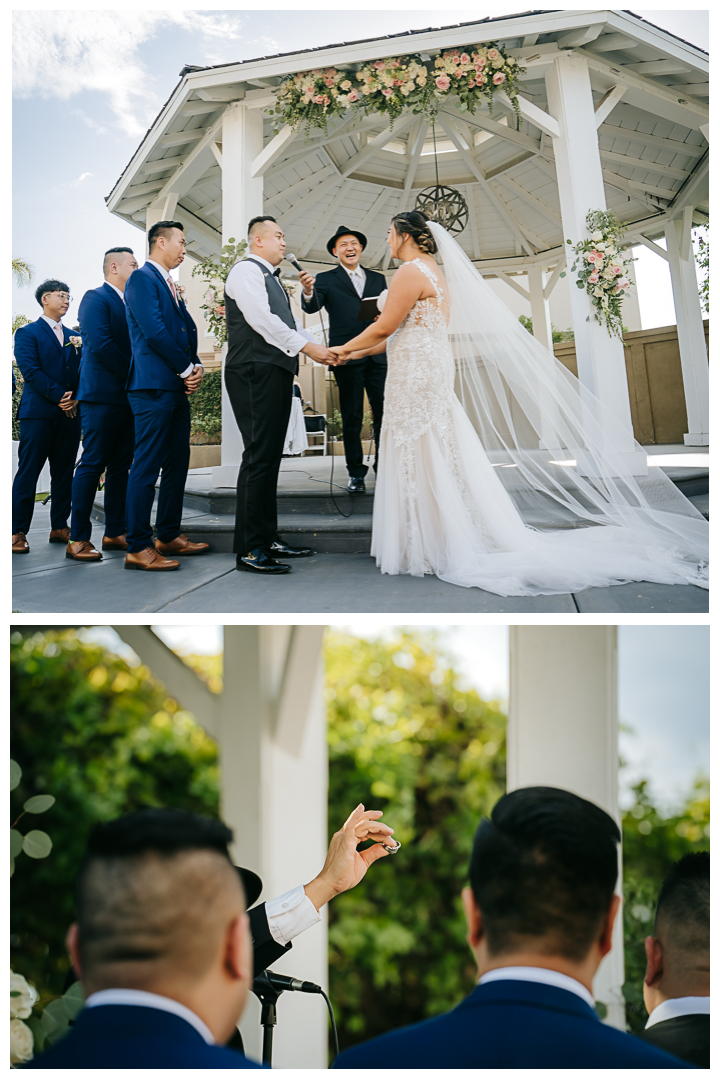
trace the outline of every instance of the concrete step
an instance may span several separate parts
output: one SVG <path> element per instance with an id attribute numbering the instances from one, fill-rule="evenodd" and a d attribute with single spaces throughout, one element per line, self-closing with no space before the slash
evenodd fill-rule
<path id="1" fill-rule="evenodd" d="M 333 484 L 332 494 L 329 486 L 317 484 L 310 489 L 277 489 L 278 513 L 285 515 L 320 515 L 341 516 L 345 514 L 372 514 L 373 496 L 372 488 L 365 494 L 349 495 L 343 484 Z M 186 489 L 183 501 L 186 508 L 212 514 L 236 514 L 236 490 L 227 488 Z"/>
<path id="2" fill-rule="evenodd" d="M 370 552 L 372 518 L 370 514 L 354 514 L 349 518 L 326 514 L 278 514 L 278 530 L 281 537 L 292 546 L 312 548 L 321 553 L 344 554 L 366 554 Z M 233 515 L 198 515 L 182 521 L 182 530 L 193 542 L 209 542 L 217 552 L 232 552 L 235 519 Z"/>

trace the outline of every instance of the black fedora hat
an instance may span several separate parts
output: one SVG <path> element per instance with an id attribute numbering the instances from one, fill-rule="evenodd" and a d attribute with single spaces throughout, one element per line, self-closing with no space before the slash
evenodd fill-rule
<path id="1" fill-rule="evenodd" d="M 246 898 L 246 905 L 248 909 L 254 904 L 262 893 L 263 885 L 261 878 L 251 870 L 241 867 L 235 866 L 241 878 Z"/>
<path id="2" fill-rule="evenodd" d="M 363 233 L 356 229 L 350 228 L 343 225 L 336 230 L 334 235 L 327 243 L 327 249 L 331 256 L 338 240 L 341 236 L 348 235 L 353 235 L 358 239 L 364 250 L 367 246 L 367 238 Z"/>

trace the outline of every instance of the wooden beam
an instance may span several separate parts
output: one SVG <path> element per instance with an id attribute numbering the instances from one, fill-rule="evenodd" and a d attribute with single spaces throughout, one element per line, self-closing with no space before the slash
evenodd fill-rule
<path id="1" fill-rule="evenodd" d="M 627 87 L 621 83 L 609 88 L 595 108 L 595 116 L 596 126 L 599 127 L 625 94 Z"/>
<path id="2" fill-rule="evenodd" d="M 692 251 L 691 233 L 692 225 L 693 207 L 688 205 L 683 208 L 682 215 L 682 225 L 679 242 L 679 250 L 680 258 L 687 260 L 691 257 Z"/>
<path id="3" fill-rule="evenodd" d="M 270 196 L 264 200 L 264 207 L 266 210 L 275 206 L 280 203 L 283 199 L 287 199 L 313 185 L 320 182 L 330 175 L 338 175 L 338 169 L 333 165 L 329 165 L 315 173 L 312 173 L 306 177 L 292 185 Z"/>
<path id="4" fill-rule="evenodd" d="M 139 168 L 138 172 L 147 174 L 167 170 L 165 169 L 175 168 L 184 164 L 187 159 L 187 155 L 173 157 L 160 159 L 146 162 Z"/>
<path id="5" fill-rule="evenodd" d="M 637 187 L 632 187 L 628 181 L 606 169 L 602 169 L 604 183 L 627 195 L 639 201 L 644 203 L 651 209 L 665 209 L 666 206 L 660 207 L 657 201 L 654 200 L 642 190 L 638 190 Z"/>
<path id="6" fill-rule="evenodd" d="M 678 191 L 674 193 L 672 201 L 674 208 L 686 205 L 691 201 L 696 205 L 704 200 L 698 197 L 698 188 L 704 187 L 708 178 L 709 166 L 709 150 L 707 150 L 703 159 L 698 163 L 688 179 Z"/>
<path id="7" fill-rule="evenodd" d="M 222 152 L 215 141 L 212 141 L 210 145 L 210 149 L 217 162 L 218 166 L 222 169 Z"/>
<path id="8" fill-rule="evenodd" d="M 448 116 L 454 121 L 460 120 L 469 125 L 491 133 L 535 154 L 551 158 L 551 152 L 542 150 L 541 142 L 487 117 L 476 114 L 472 115 L 464 114 L 450 108 L 443 108 L 440 113 Z"/>
<path id="9" fill-rule="evenodd" d="M 557 121 L 548 113 L 544 111 L 522 96 L 518 95 L 518 103 L 521 115 L 546 134 L 556 138 L 560 138 L 560 129 Z M 513 108 L 512 102 L 505 91 L 501 90 L 496 92 L 496 98 L 508 107 Z"/>
<path id="10" fill-rule="evenodd" d="M 501 182 L 512 192 L 522 199 L 549 220 L 562 229 L 562 223 L 560 215 L 510 177 L 504 175 L 499 178 Z"/>
<path id="11" fill-rule="evenodd" d="M 211 203 L 206 205 L 201 208 L 201 212 L 204 214 L 210 215 L 221 209 L 222 205 L 222 196 Z"/>
<path id="12" fill-rule="evenodd" d="M 175 174 L 166 180 L 160 191 L 153 201 L 153 205 L 158 205 L 170 191 L 177 192 L 180 197 L 188 193 L 196 182 L 200 179 L 206 168 L 207 151 L 214 146 L 222 125 L 222 115 L 221 113 L 211 126 L 204 129 L 202 138 L 187 156 L 186 160 L 183 165 L 179 167 Z"/>
<path id="13" fill-rule="evenodd" d="M 184 131 L 168 133 L 160 137 L 159 141 L 160 145 L 167 146 L 174 146 L 183 145 L 201 139 L 205 133 L 205 127 L 199 127 Z"/>
<path id="14" fill-rule="evenodd" d="M 251 164 L 251 177 L 262 176 L 282 155 L 286 146 L 295 136 L 295 131 L 286 123 L 263 149 Z"/>
<path id="15" fill-rule="evenodd" d="M 610 33 L 599 36 L 592 44 L 592 52 L 623 51 L 633 49 L 639 46 L 640 42 L 622 33 Z"/>
<path id="16" fill-rule="evenodd" d="M 523 151 L 522 153 L 500 165 L 494 168 L 488 170 L 485 174 L 488 181 L 502 176 L 511 170 L 516 166 L 536 157 L 532 151 Z"/>
<path id="17" fill-rule="evenodd" d="M 222 244 L 222 235 L 220 230 L 210 225 L 193 212 L 186 208 L 178 204 L 177 209 L 178 216 L 182 215 L 183 224 L 189 229 L 193 229 L 202 236 L 214 242 L 220 247 Z"/>
<path id="18" fill-rule="evenodd" d="M 583 28 L 578 28 L 560 36 L 557 40 L 557 44 L 559 48 L 570 48 L 582 46 L 594 41 L 599 37 L 605 26 L 605 21 L 593 23 Z"/>
<path id="19" fill-rule="evenodd" d="M 180 110 L 183 115 L 191 116 L 208 114 L 219 109 L 224 107 L 225 103 L 216 101 L 212 102 L 204 101 L 189 101 Z"/>
<path id="20" fill-rule="evenodd" d="M 477 180 L 515 237 L 528 254 L 534 254 L 535 252 L 529 240 L 500 198 L 487 181 L 479 164 L 475 161 L 463 136 L 456 129 L 451 121 L 444 113 L 440 113 L 438 118 L 441 125 L 459 151 L 465 163 Z"/>
<path id="21" fill-rule="evenodd" d="M 317 691 L 319 669 L 318 665 L 324 630 L 324 625 L 295 625 L 292 629 L 284 664 L 280 691 L 274 703 L 274 743 L 296 759 L 301 755 L 303 738 L 313 696 Z"/>
<path id="22" fill-rule="evenodd" d="M 710 92 L 710 84 L 698 82 L 694 83 L 678 84 L 670 86 L 670 89 L 683 96 L 687 95 L 708 96 Z"/>
<path id="23" fill-rule="evenodd" d="M 338 175 L 332 175 L 325 180 L 306 195 L 287 211 L 283 213 L 283 225 L 286 227 L 299 216 L 334 189 L 339 180 Z"/>
<path id="24" fill-rule="evenodd" d="M 378 214 L 385 204 L 392 193 L 392 189 L 383 187 L 358 226 L 361 232 L 365 232 L 376 218 Z"/>
<path id="25" fill-rule="evenodd" d="M 670 74 L 690 72 L 692 69 L 685 63 L 675 60 L 666 60 L 668 59 L 644 62 L 625 65 L 628 70 L 640 75 L 647 76 L 667 75 Z"/>
<path id="26" fill-rule="evenodd" d="M 220 85 L 209 87 L 199 88 L 194 91 L 201 99 L 206 101 L 227 104 L 232 101 L 242 100 L 245 95 L 244 87 L 239 84 L 233 85 Z"/>
<path id="27" fill-rule="evenodd" d="M 522 40 L 522 47 L 525 48 L 535 45 L 537 41 L 537 39 L 540 35 L 537 33 L 532 33 L 524 36 Z"/>
<path id="28" fill-rule="evenodd" d="M 631 141 L 635 141 L 658 147 L 664 150 L 669 150 L 695 157 L 702 157 L 706 151 L 707 147 L 685 142 L 663 138 L 663 137 L 627 128 L 619 127 L 604 123 L 600 135 L 605 134 Z"/>
<path id="29" fill-rule="evenodd" d="M 691 175 L 690 171 L 681 169 L 644 159 L 630 157 L 626 155 L 600 149 L 599 153 L 601 158 L 619 165 L 623 165 L 669 176 L 677 179 L 686 180 Z"/>
<path id="30" fill-rule="evenodd" d="M 547 301 L 552 293 L 557 283 L 560 279 L 561 274 L 567 265 L 567 260 L 565 256 L 558 260 L 558 261 L 545 285 L 543 292 L 544 299 Z"/>
<path id="31" fill-rule="evenodd" d="M 160 180 L 151 181 L 144 183 L 134 185 L 126 189 L 125 198 L 142 195 L 160 190 L 166 181 Z"/>
<path id="32" fill-rule="evenodd" d="M 465 189 L 465 197 L 469 210 L 474 257 L 478 259 L 482 258 L 477 217 L 477 209 L 472 185 L 467 185 Z"/>
<path id="33" fill-rule="evenodd" d="M 349 184 L 342 183 L 334 198 L 330 200 L 327 207 L 320 217 L 317 223 L 310 231 L 309 235 L 303 243 L 298 253 L 298 257 L 301 259 L 305 258 L 311 249 L 316 238 L 335 214 L 338 208 L 347 195 L 349 190 Z"/>
<path id="34" fill-rule="evenodd" d="M 520 295 L 529 302 L 531 300 L 529 291 L 521 286 L 511 277 L 501 270 L 495 270 L 496 276 L 507 284 Z"/>
<path id="35" fill-rule="evenodd" d="M 427 126 L 427 122 L 424 118 L 420 118 L 413 127 L 408 138 L 409 159 L 405 174 L 402 192 L 396 213 L 403 213 L 407 208 L 412 196 L 412 186 L 414 181 L 423 147 Z M 382 262 L 383 271 L 389 265 L 391 254 L 390 248 L 388 247 Z"/>
<path id="36" fill-rule="evenodd" d="M 603 74 L 614 82 L 619 78 L 628 88 L 650 95 L 659 101 L 664 102 L 687 114 L 687 127 L 698 127 L 700 122 L 705 121 L 709 115 L 708 106 L 691 99 L 687 100 L 657 81 L 629 70 L 627 65 L 617 65 L 589 51 L 583 51 L 582 54 L 586 59 L 590 69 Z"/>
<path id="37" fill-rule="evenodd" d="M 349 176 L 363 165 L 385 146 L 385 144 L 403 132 L 415 122 L 416 117 L 410 113 L 404 115 L 396 120 L 394 126 L 388 125 L 375 137 L 369 141 L 366 147 L 343 164 L 339 171 L 344 178 Z"/>
<path id="38" fill-rule="evenodd" d="M 639 241 L 639 243 L 643 245 L 666 261 L 669 261 L 669 256 L 667 250 L 656 244 L 641 233 L 634 232 L 636 233 L 628 234 L 633 239 Z"/>

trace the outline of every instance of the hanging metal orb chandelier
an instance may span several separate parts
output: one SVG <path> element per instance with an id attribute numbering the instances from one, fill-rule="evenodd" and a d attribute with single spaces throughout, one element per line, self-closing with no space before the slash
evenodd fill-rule
<path id="1" fill-rule="evenodd" d="M 460 192 L 454 188 L 438 184 L 422 189 L 418 194 L 415 201 L 415 209 L 422 212 L 430 219 L 441 225 L 450 233 L 460 234 L 466 227 L 469 217 L 469 210 L 466 200 Z"/>

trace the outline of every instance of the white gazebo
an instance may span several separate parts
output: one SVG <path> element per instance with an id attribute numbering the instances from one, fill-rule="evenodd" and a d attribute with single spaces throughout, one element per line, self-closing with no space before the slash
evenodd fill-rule
<path id="1" fill-rule="evenodd" d="M 327 747 L 323 685 L 322 626 L 224 626 L 224 687 L 221 694 L 213 693 L 147 626 L 117 625 L 113 628 L 218 743 L 221 774 L 221 815 L 234 830 L 236 861 L 257 871 L 264 880 L 263 901 L 311 879 L 323 865 L 327 842 Z M 510 703 L 507 739 L 508 790 L 531 785 L 549 785 L 568 789 L 599 804 L 619 822 L 618 791 L 617 664 L 616 627 L 608 626 L 562 627 L 510 627 Z M 317 997 L 287 993 L 279 1004 L 273 1064 L 284 1068 L 325 1068 L 327 1064 L 327 1018 Z M 323 909 L 324 921 L 298 938 L 290 953 L 272 966 L 274 970 L 327 985 L 327 909 Z M 594 983 L 595 999 L 607 1006 L 607 1023 L 625 1028 L 622 986 L 624 979 L 622 918 L 616 925 L 613 949 L 603 962 Z M 252 996 L 241 1026 L 248 1053 L 260 1059 L 259 1004 Z M 402 859 L 398 855 L 391 872 L 402 873 Z"/>
<path id="2" fill-rule="evenodd" d="M 708 221 L 708 54 L 626 11 L 563 10 L 525 13 L 200 69 L 188 68 L 107 199 L 109 210 L 142 229 L 173 215 L 183 220 L 193 256 L 215 253 L 230 237 L 243 238 L 249 218 L 265 211 L 280 219 L 291 251 L 316 271 L 329 265 L 325 241 L 339 223 L 353 225 L 369 236 L 365 264 L 389 269 L 386 230 L 391 215 L 413 206 L 417 191 L 435 182 L 435 158 L 428 119 L 406 111 L 391 125 L 378 114 L 349 113 L 330 122 L 327 133 L 275 127 L 266 110 L 274 104 L 273 90 L 288 75 L 316 67 L 352 68 L 391 55 L 418 53 L 430 60 L 443 50 L 496 41 L 527 69 L 519 101 L 523 120 L 519 130 L 509 100 L 498 92 L 492 116 L 485 105 L 474 114 L 459 111 L 453 98 L 442 102 L 437 121 L 439 180 L 462 191 L 471 214 L 459 241 L 482 274 L 506 282 L 530 301 L 534 333 L 546 346 L 551 344 L 548 300 L 566 266 L 566 242 L 586 238 L 585 217 L 589 210 L 610 209 L 627 225 L 627 243 L 646 246 L 668 261 L 672 280 L 688 420 L 686 445 L 708 445 L 708 363 L 691 241 L 691 227 Z M 585 291 L 569 289 L 579 377 L 625 424 L 628 454 L 633 446 L 629 395 L 622 342 L 596 323 Z M 222 464 L 215 469 L 216 485 L 233 484 L 241 454 L 241 441 L 229 405 L 224 398 Z"/>

